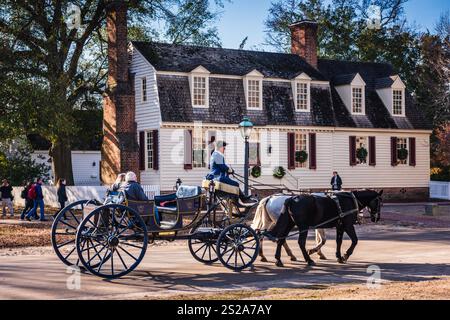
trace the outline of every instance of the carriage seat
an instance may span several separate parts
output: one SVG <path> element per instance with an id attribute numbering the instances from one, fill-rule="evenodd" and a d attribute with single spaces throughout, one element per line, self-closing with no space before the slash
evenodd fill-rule
<path id="1" fill-rule="evenodd" d="M 214 180 L 215 187 L 215 191 L 219 191 L 230 194 L 239 196 L 239 187 L 234 186 L 227 184 L 223 182 L 220 182 L 216 180 Z M 209 189 L 210 181 L 211 180 L 203 180 L 202 185 L 202 187 L 208 190 Z"/>
<path id="2" fill-rule="evenodd" d="M 177 200 L 180 199 L 190 198 L 202 195 L 201 187 L 195 186 L 187 186 L 183 185 L 178 188 L 176 193 L 171 194 L 163 196 L 159 196 L 155 197 L 156 208 L 158 212 L 175 213 L 178 211 L 177 205 Z"/>

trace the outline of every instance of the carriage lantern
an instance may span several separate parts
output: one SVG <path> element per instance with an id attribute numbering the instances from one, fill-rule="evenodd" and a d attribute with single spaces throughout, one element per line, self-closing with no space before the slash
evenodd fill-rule
<path id="1" fill-rule="evenodd" d="M 245 141 L 245 154 L 244 175 L 244 191 L 245 195 L 248 195 L 248 186 L 249 164 L 249 140 L 253 127 L 253 123 L 249 121 L 249 117 L 244 117 L 242 122 L 239 125 L 239 129 L 240 127 L 241 134 Z"/>
<path id="2" fill-rule="evenodd" d="M 178 177 L 176 181 L 175 190 L 178 190 L 179 188 L 182 184 L 182 180 Z"/>

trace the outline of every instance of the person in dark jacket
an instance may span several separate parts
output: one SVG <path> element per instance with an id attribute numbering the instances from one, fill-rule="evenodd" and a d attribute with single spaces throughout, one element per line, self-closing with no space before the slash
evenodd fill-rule
<path id="1" fill-rule="evenodd" d="M 66 203 L 68 199 L 66 191 L 66 180 L 62 178 L 60 178 L 57 183 L 57 191 L 58 201 L 60 206 L 60 210 L 55 214 L 55 216 L 65 207 L 65 203 Z"/>
<path id="2" fill-rule="evenodd" d="M 36 197 L 34 200 L 34 205 L 32 210 L 27 214 L 26 219 L 31 222 L 31 217 L 35 215 L 37 212 L 37 208 L 39 205 L 40 213 L 40 221 L 46 221 L 44 209 L 44 200 L 42 186 L 43 181 L 42 178 L 38 178 L 34 186 L 36 195 Z"/>
<path id="3" fill-rule="evenodd" d="M 9 184 L 8 180 L 4 179 L 0 188 L 1 199 L 2 203 L 2 217 L 6 217 L 6 208 L 7 206 L 11 217 L 15 216 L 14 215 L 13 202 L 12 204 L 13 198 L 13 197 L 12 193 L 13 189 L 11 185 Z"/>
<path id="4" fill-rule="evenodd" d="M 123 189 L 125 193 L 128 200 L 141 201 L 148 201 L 148 197 L 145 194 L 142 187 L 137 181 L 137 177 L 135 173 L 133 172 L 128 172 L 125 178 L 126 184 Z"/>
<path id="5" fill-rule="evenodd" d="M 23 184 L 24 188 L 21 193 L 21 197 L 23 198 L 25 202 L 25 206 L 21 214 L 20 219 L 24 221 L 25 217 L 34 206 L 34 202 L 32 198 L 31 200 L 28 195 L 29 190 L 32 184 L 32 183 L 28 181 L 24 181 Z"/>
<path id="6" fill-rule="evenodd" d="M 340 191 L 342 188 L 342 180 L 341 178 L 335 170 L 333 173 L 333 177 L 331 179 L 331 184 L 332 190 L 336 191 Z"/>

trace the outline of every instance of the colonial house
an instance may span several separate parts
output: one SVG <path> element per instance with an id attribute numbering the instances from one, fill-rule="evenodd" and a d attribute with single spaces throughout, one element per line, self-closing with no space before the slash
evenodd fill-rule
<path id="1" fill-rule="evenodd" d="M 105 101 L 105 129 L 124 126 L 123 132 L 111 130 L 110 134 L 130 143 L 119 143 L 117 149 L 128 153 L 127 159 L 110 157 L 106 164 L 116 161 L 116 170 L 129 160 L 139 171 L 142 184 L 160 185 L 162 191 L 171 191 L 178 177 L 186 184 L 199 185 L 208 171 L 208 161 L 215 140 L 224 139 L 229 145 L 225 155 L 237 172 L 242 174 L 244 161 L 244 142 L 239 132 L 238 125 L 246 115 L 255 125 L 250 140 L 250 165 L 262 167 L 262 175 L 255 180 L 265 184 L 282 184 L 292 189 L 328 189 L 333 171 L 338 171 L 343 180 L 345 189 L 360 188 L 384 189 L 389 197 L 423 199 L 428 198 L 429 186 L 429 145 L 430 127 L 401 78 L 390 64 L 330 60 L 317 58 L 317 22 L 301 21 L 290 26 L 292 34 L 292 49 L 290 54 L 126 41 L 126 11 L 117 7 L 109 13 L 116 19 L 109 19 L 110 59 L 110 82 L 123 84 L 123 89 L 109 95 Z M 286 174 L 281 180 L 273 177 L 273 169 L 280 166 L 285 169 Z M 104 156 L 115 149 L 104 142 Z M 138 143 L 119 137 L 134 135 Z M 104 176 L 114 171 L 110 165 Z M 122 121 L 129 121 L 125 127 Z"/>

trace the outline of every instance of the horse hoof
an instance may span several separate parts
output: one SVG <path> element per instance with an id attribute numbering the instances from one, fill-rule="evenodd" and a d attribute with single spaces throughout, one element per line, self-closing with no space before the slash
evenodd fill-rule
<path id="1" fill-rule="evenodd" d="M 319 258 L 321 260 L 327 260 L 327 257 L 323 255 L 320 255 Z"/>
<path id="2" fill-rule="evenodd" d="M 284 265 L 280 260 L 276 262 L 276 266 L 279 267 L 284 267 Z"/>
<path id="3" fill-rule="evenodd" d="M 314 266 L 317 264 L 312 260 L 311 260 L 307 262 L 308 266 Z"/>
<path id="4" fill-rule="evenodd" d="M 293 261 L 297 261 L 297 258 L 295 256 L 291 256 L 290 260 Z"/>
<path id="5" fill-rule="evenodd" d="M 260 261 L 263 262 L 268 262 L 267 258 L 263 257 L 262 257 Z"/>
<path id="6" fill-rule="evenodd" d="M 344 254 L 343 259 L 345 263 L 348 261 L 349 257 L 347 254 Z"/>
<path id="7" fill-rule="evenodd" d="M 345 261 L 343 257 L 341 257 L 337 259 L 337 262 L 341 264 L 345 264 L 346 263 L 346 259 Z"/>

